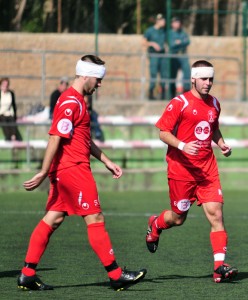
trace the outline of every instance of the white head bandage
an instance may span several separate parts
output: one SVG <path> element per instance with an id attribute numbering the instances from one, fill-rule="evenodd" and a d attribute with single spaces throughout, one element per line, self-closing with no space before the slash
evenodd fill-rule
<path id="1" fill-rule="evenodd" d="M 91 62 L 79 60 L 78 61 L 76 65 L 76 75 L 83 76 L 94 77 L 103 79 L 102 78 L 104 77 L 106 70 L 106 69 L 103 65 L 99 65 Z"/>
<path id="2" fill-rule="evenodd" d="M 213 78 L 214 76 L 214 68 L 212 67 L 193 67 L 191 70 L 191 78 Z"/>

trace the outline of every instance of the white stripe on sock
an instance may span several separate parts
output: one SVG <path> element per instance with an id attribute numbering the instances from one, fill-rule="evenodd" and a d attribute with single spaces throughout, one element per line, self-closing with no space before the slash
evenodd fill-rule
<path id="1" fill-rule="evenodd" d="M 214 254 L 214 261 L 224 261 L 225 259 L 225 254 L 223 253 L 216 253 L 218 254 Z"/>

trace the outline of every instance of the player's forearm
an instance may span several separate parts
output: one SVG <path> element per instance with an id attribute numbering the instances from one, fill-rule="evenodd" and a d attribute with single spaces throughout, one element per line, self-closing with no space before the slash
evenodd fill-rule
<path id="1" fill-rule="evenodd" d="M 218 129 L 214 131 L 212 140 L 220 147 L 221 147 L 221 145 L 225 143 L 222 135 L 220 130 Z"/>
<path id="2" fill-rule="evenodd" d="M 55 135 L 51 135 L 49 138 L 43 161 L 41 171 L 45 175 L 47 175 L 49 171 L 52 161 L 59 147 L 61 137 Z"/>
<path id="3" fill-rule="evenodd" d="M 97 159 L 105 164 L 107 164 L 105 163 L 109 160 L 108 158 L 99 147 L 95 144 L 93 140 L 91 140 L 91 155 L 92 155 Z"/>
<path id="4" fill-rule="evenodd" d="M 179 144 L 183 141 L 181 141 L 170 132 L 162 131 L 160 131 L 160 140 L 167 144 L 168 145 L 172 146 L 173 147 L 178 148 Z"/>

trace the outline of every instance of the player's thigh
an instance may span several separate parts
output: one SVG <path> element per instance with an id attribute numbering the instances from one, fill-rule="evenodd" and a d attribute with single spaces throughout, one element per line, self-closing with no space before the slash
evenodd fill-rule
<path id="1" fill-rule="evenodd" d="M 220 182 L 219 177 L 216 177 L 214 178 L 198 182 L 196 190 L 197 200 L 198 198 L 197 205 L 200 205 L 204 203 L 212 202 L 216 202 L 223 203 L 224 201 L 222 193 L 222 190 Z"/>
<path id="2" fill-rule="evenodd" d="M 185 214 L 190 208 L 190 207 L 196 200 L 195 192 L 196 188 L 196 182 L 187 181 L 183 181 L 171 179 L 168 180 L 169 190 L 170 202 L 172 211 L 179 215 Z"/>

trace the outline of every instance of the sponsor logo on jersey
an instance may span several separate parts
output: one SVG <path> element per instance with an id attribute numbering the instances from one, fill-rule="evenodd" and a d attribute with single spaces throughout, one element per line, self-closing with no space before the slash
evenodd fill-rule
<path id="1" fill-rule="evenodd" d="M 82 207 L 84 210 L 88 210 L 89 208 L 89 204 L 85 202 L 83 204 L 82 202 Z"/>
<path id="2" fill-rule="evenodd" d="M 173 109 L 173 105 L 171 104 L 167 107 L 167 111 L 171 111 Z"/>
<path id="3" fill-rule="evenodd" d="M 63 134 L 67 134 L 67 133 L 71 132 L 72 128 L 72 123 L 69 119 L 63 118 L 65 119 L 62 119 L 58 122 L 57 127 L 58 131 Z"/>
<path id="4" fill-rule="evenodd" d="M 208 113 L 208 121 L 211 123 L 215 122 L 214 121 L 214 116 L 213 111 L 209 110 Z"/>
<path id="5" fill-rule="evenodd" d="M 177 205 L 177 208 L 181 211 L 188 211 L 190 207 L 190 203 L 189 199 L 183 199 L 179 201 L 178 201 L 176 205 Z"/>
<path id="6" fill-rule="evenodd" d="M 196 137 L 198 138 L 196 139 L 202 140 L 206 140 L 210 135 L 210 126 L 208 122 L 206 121 L 202 121 L 200 122 L 196 125 L 195 130 L 194 132 Z"/>
<path id="7" fill-rule="evenodd" d="M 66 116 L 71 116 L 72 114 L 72 110 L 68 108 L 69 109 L 66 109 L 64 113 L 65 113 Z"/>

